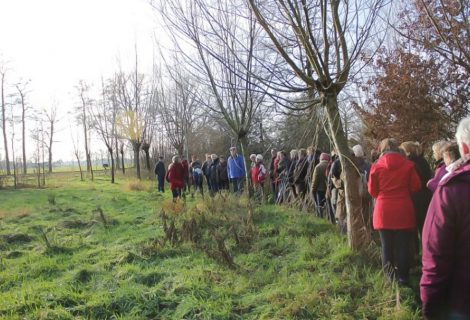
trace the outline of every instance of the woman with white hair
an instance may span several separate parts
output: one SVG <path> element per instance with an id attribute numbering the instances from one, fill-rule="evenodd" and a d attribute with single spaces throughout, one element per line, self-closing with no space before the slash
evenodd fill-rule
<path id="1" fill-rule="evenodd" d="M 433 192 L 435 191 L 439 182 L 445 174 L 446 172 L 445 168 L 445 164 L 443 160 L 443 150 L 451 143 L 444 140 L 440 140 L 433 144 L 432 149 L 433 153 L 433 157 L 435 160 L 435 169 L 434 176 L 427 183 L 427 187 Z"/>
<path id="2" fill-rule="evenodd" d="M 172 163 L 169 165 L 166 177 L 166 180 L 169 182 L 173 197 L 173 201 L 175 202 L 177 198 L 181 197 L 181 191 L 185 184 L 184 179 L 185 174 L 184 169 L 182 165 L 179 160 L 180 160 L 179 156 L 175 155 L 172 159 Z"/>
<path id="3" fill-rule="evenodd" d="M 456 161 L 447 168 L 448 172 L 439 182 L 430 204 L 424 225 L 422 243 L 423 247 L 422 264 L 422 276 L 420 284 L 421 299 L 423 304 L 423 314 L 426 319 L 470 319 L 470 236 L 470 116 L 461 121 L 457 129 L 456 138 L 462 158 Z"/>
<path id="4" fill-rule="evenodd" d="M 251 172 L 251 177 L 255 195 L 255 198 L 259 201 L 263 201 L 264 199 L 264 182 L 267 176 L 267 171 L 263 163 L 263 158 L 261 154 L 259 154 L 255 156 L 256 164 L 252 167 Z"/>

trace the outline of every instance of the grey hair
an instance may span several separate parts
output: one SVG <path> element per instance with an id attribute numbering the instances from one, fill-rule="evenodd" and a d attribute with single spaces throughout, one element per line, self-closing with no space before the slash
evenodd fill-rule
<path id="1" fill-rule="evenodd" d="M 177 155 L 176 155 L 172 157 L 172 163 L 175 163 L 179 161 L 180 157 Z"/>
<path id="2" fill-rule="evenodd" d="M 463 156 L 463 152 L 461 148 L 461 144 L 464 143 L 469 147 L 470 147 L 470 117 L 465 117 L 467 118 L 462 119 L 459 124 L 457 128 L 456 135 L 456 139 L 462 156 Z"/>

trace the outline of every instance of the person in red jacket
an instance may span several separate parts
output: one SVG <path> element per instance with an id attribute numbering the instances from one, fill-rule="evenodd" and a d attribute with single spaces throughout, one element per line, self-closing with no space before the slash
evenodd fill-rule
<path id="1" fill-rule="evenodd" d="M 263 158 L 261 154 L 259 154 L 255 156 L 255 163 L 251 169 L 251 178 L 255 193 L 255 196 L 258 201 L 264 201 L 264 182 L 266 178 L 267 175 L 267 171 L 263 163 Z"/>
<path id="2" fill-rule="evenodd" d="M 372 165 L 368 185 L 368 191 L 376 200 L 373 216 L 373 228 L 380 232 L 382 260 L 384 270 L 391 280 L 395 280 L 398 275 L 398 282 L 402 284 L 408 284 L 410 263 L 409 247 L 413 231 L 416 227 L 416 219 L 411 194 L 418 191 L 422 186 L 414 164 L 403 156 L 399 151 L 397 142 L 393 139 L 384 139 L 380 145 L 381 157 Z"/>
<path id="3" fill-rule="evenodd" d="M 427 213 L 423 230 L 422 245 L 423 249 L 422 262 L 422 275 L 420 283 L 420 293 L 423 306 L 422 311 L 425 319 L 439 319 L 466 320 L 470 319 L 470 199 L 470 116 L 462 120 L 457 129 L 456 137 L 462 158 L 447 166 L 446 173 L 439 182 L 434 193 Z"/>
<path id="4" fill-rule="evenodd" d="M 179 156 L 174 156 L 172 159 L 172 163 L 169 165 L 166 177 L 166 179 L 169 183 L 173 196 L 173 201 L 176 201 L 177 198 L 181 196 L 181 191 L 184 186 L 184 180 L 185 174 L 183 166 L 179 160 Z"/>
<path id="5" fill-rule="evenodd" d="M 184 186 L 183 188 L 186 193 L 186 191 L 187 187 L 189 192 L 190 192 L 189 175 L 189 164 L 184 155 L 182 155 L 181 158 L 181 165 L 183 166 L 184 172 Z"/>

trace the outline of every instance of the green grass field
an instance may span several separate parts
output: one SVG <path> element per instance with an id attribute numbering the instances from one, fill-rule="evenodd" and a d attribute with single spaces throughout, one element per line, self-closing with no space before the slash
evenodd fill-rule
<path id="1" fill-rule="evenodd" d="M 48 182 L 47 189 L 0 190 L 0 319 L 420 319 L 416 280 L 414 289 L 398 287 L 383 280 L 377 247 L 364 254 L 353 253 L 347 248 L 346 241 L 331 225 L 306 213 L 271 205 L 251 206 L 247 199 L 219 196 L 214 199 L 188 198 L 175 205 L 171 202 L 169 191 L 163 196 L 154 191 L 155 183 L 120 180 L 112 186 L 106 177 L 97 177 L 94 182 L 80 180 L 75 176 Z"/>

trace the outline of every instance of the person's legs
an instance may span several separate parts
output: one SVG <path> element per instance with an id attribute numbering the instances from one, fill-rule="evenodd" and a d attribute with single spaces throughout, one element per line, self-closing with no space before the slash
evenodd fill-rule
<path id="1" fill-rule="evenodd" d="M 158 178 L 158 191 L 160 192 L 164 192 L 164 176 L 160 176 L 156 177 Z"/>
<path id="2" fill-rule="evenodd" d="M 233 193 L 238 193 L 239 189 L 238 186 L 239 188 L 238 179 L 236 178 L 232 178 L 231 180 L 233 188 Z"/>
<path id="3" fill-rule="evenodd" d="M 410 252 L 409 248 L 412 237 L 412 232 L 408 230 L 398 230 L 394 231 L 395 235 L 393 240 L 394 240 L 393 246 L 397 249 L 396 265 L 398 270 L 398 280 L 400 283 L 407 284 L 409 280 L 410 256 Z"/>
<path id="4" fill-rule="evenodd" d="M 315 201 L 316 199 L 317 216 L 323 218 L 323 214 L 325 203 L 325 192 L 323 191 L 317 191 L 315 194 L 316 198 Z"/>
<path id="5" fill-rule="evenodd" d="M 172 189 L 173 202 L 175 202 L 179 195 L 179 190 L 177 189 Z"/>
<path id="6" fill-rule="evenodd" d="M 241 178 L 237 178 L 238 194 L 241 194 L 243 192 L 244 186 L 244 180 L 242 176 Z"/>
<path id="7" fill-rule="evenodd" d="M 394 280 L 395 275 L 394 274 L 394 259 L 393 261 L 394 241 L 395 231 L 391 230 L 379 230 L 379 232 L 381 243 L 381 248 L 382 264 L 384 272 L 390 280 Z"/>

